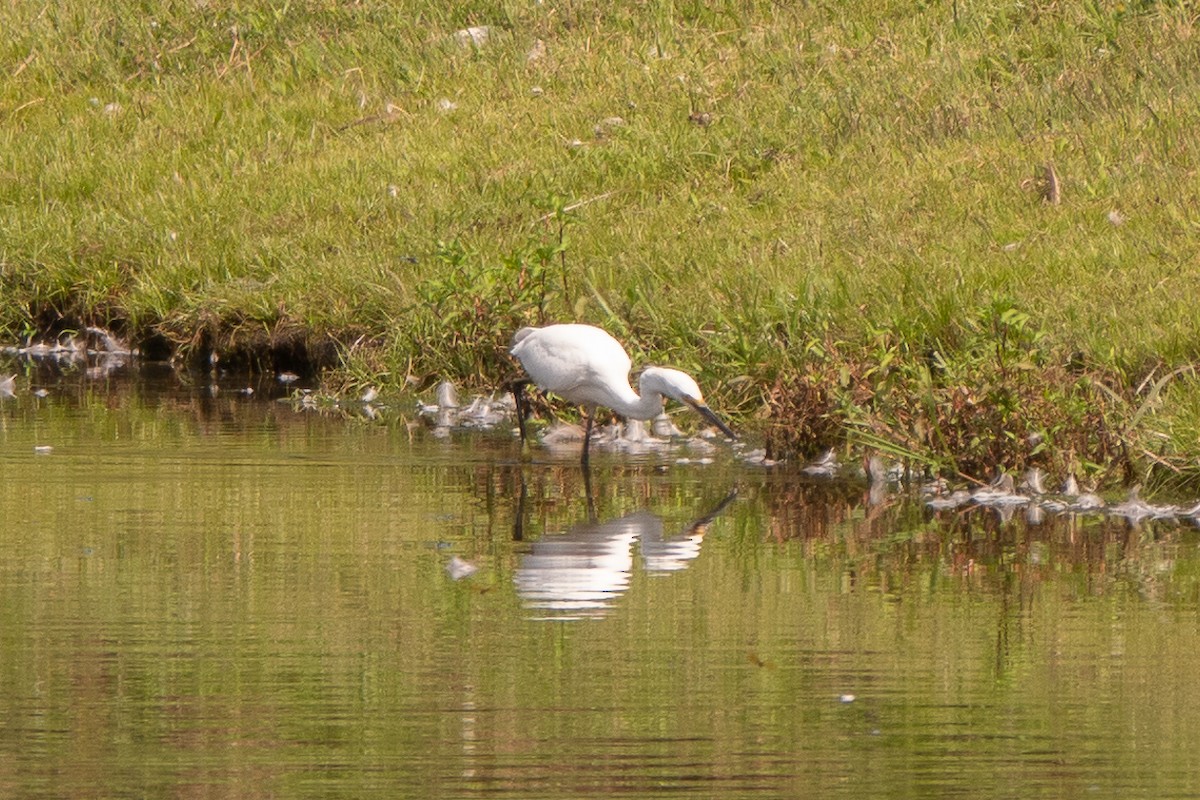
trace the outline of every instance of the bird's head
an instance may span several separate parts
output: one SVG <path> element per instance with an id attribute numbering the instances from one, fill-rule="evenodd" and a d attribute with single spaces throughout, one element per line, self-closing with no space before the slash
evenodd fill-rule
<path id="1" fill-rule="evenodd" d="M 735 432 L 709 408 L 696 381 L 688 374 L 676 369 L 656 367 L 650 367 L 643 372 L 639 384 L 643 394 L 653 391 L 689 406 L 728 437 L 732 439 L 738 438 Z"/>

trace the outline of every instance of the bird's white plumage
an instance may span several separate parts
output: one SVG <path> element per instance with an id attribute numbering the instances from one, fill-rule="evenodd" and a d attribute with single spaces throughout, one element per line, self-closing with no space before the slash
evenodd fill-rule
<path id="1" fill-rule="evenodd" d="M 649 367 L 643 371 L 639 381 L 640 396 L 629 384 L 631 361 L 620 343 L 605 331 L 592 326 L 580 324 L 560 324 L 539 328 L 522 328 L 514 337 L 511 352 L 520 362 L 532 381 L 545 391 L 553 393 L 587 408 L 589 423 L 595 406 L 609 407 L 627 419 L 648 420 L 661 414 L 665 398 L 670 398 L 690 406 L 732 439 L 737 435 L 705 405 L 699 386 L 689 375 L 676 369 Z"/>
<path id="2" fill-rule="evenodd" d="M 580 405 L 616 408 L 638 399 L 627 381 L 632 362 L 619 342 L 602 329 L 582 324 L 559 324 L 541 328 L 525 328 L 518 333 L 511 351 L 537 386 Z"/>

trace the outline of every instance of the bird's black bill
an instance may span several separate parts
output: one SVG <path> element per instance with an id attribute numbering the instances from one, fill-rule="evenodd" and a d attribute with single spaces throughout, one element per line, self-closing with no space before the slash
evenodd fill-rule
<path id="1" fill-rule="evenodd" d="M 738 439 L 737 434 L 714 412 L 705 404 L 688 400 L 688 404 L 698 413 L 710 423 L 716 427 L 726 436 L 731 439 Z"/>

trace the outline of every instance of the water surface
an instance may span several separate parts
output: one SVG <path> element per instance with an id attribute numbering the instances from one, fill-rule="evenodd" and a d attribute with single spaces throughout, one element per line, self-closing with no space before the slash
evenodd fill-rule
<path id="1" fill-rule="evenodd" d="M 21 375 L 18 396 L 0 403 L 0 794 L 15 797 L 159 796 L 272 797 L 1184 797 L 1200 793 L 1200 695 L 1193 690 L 1200 642 L 1200 537 L 1189 527 L 1062 516 L 1035 526 L 980 510 L 935 516 L 900 497 L 869 506 L 863 486 L 806 481 L 793 472 L 754 470 L 722 456 L 705 466 L 595 454 L 587 483 L 571 455 L 521 454 L 508 432 L 437 435 L 395 409 L 372 422 L 355 411 L 319 415 L 271 399 L 145 378 L 113 386 L 67 375 L 37 399 Z M 445 569 L 455 556 L 478 571 L 457 581 Z"/>

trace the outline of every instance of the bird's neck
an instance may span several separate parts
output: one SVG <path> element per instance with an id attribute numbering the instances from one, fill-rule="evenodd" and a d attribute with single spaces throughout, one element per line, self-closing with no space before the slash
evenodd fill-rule
<path id="1" fill-rule="evenodd" d="M 649 420 L 659 415 L 663 409 L 663 395 L 655 389 L 647 387 L 644 380 L 638 385 L 641 392 L 640 396 L 630 388 L 611 399 L 610 407 L 621 416 L 630 419 Z"/>

